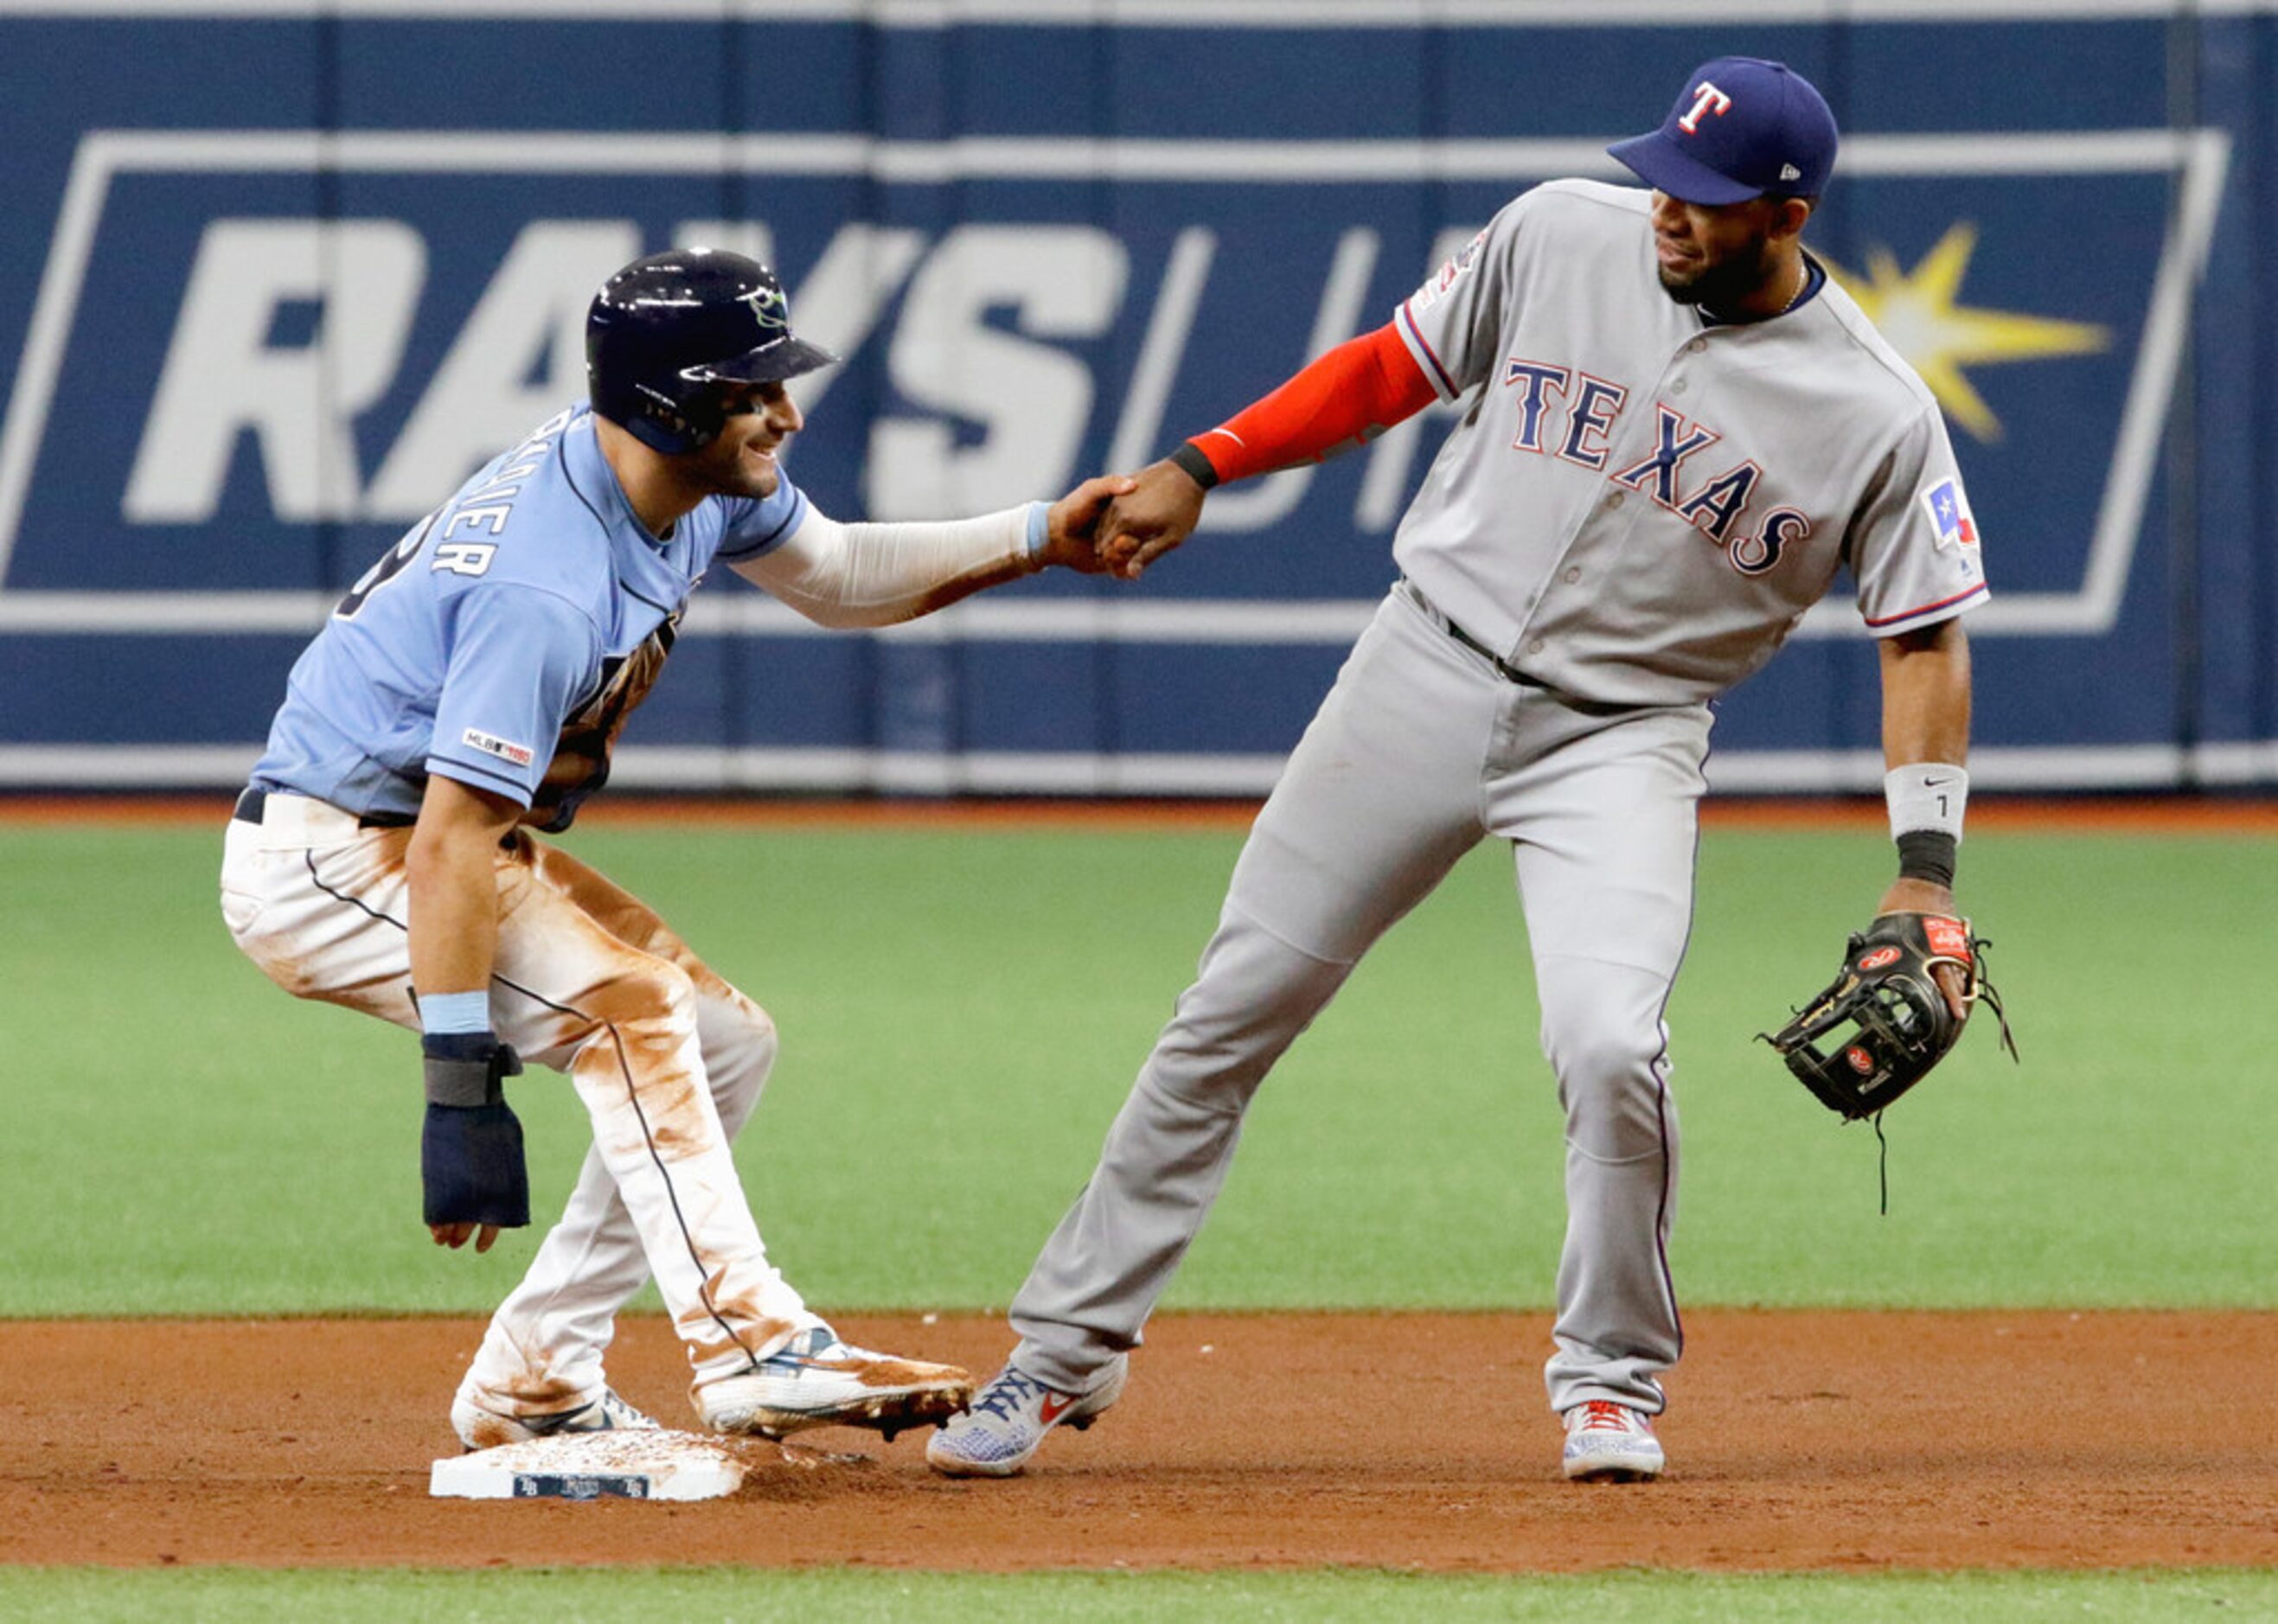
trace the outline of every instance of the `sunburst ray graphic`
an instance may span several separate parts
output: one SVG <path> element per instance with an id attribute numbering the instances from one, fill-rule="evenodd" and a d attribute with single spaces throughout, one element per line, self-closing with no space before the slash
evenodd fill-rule
<path id="1" fill-rule="evenodd" d="M 1831 276 L 1847 292 L 1892 347 L 1917 370 L 1950 419 L 1982 443 L 2001 439 L 2003 425 L 1968 379 L 1964 368 L 2100 352 L 2110 347 L 2111 331 L 2103 325 L 1964 306 L 1957 301 L 1979 232 L 1974 222 L 1956 222 L 1910 271 L 1903 271 L 1887 247 L 1870 248 L 1863 278 L 1821 256 Z"/>

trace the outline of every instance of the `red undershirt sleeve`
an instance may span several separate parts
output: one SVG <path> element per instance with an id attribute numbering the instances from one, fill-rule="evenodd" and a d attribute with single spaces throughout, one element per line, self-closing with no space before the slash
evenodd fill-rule
<path id="1" fill-rule="evenodd" d="M 1217 427 L 1189 440 L 1173 458 L 1206 486 L 1311 461 L 1318 461 L 1365 442 L 1436 401 L 1437 393 L 1390 324 L 1327 351 L 1273 391 Z"/>

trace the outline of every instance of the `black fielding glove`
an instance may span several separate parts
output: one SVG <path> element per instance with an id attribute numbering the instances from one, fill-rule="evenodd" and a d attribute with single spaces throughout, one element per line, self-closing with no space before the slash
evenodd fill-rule
<path id="1" fill-rule="evenodd" d="M 504 1100 L 501 1079 L 523 1071 L 516 1050 L 490 1033 L 427 1034 L 423 1039 L 427 1106 L 421 1142 L 424 1220 L 429 1225 L 470 1224 L 517 1229 L 529 1224 L 529 1194 L 523 1134 L 519 1121 Z"/>
<path id="2" fill-rule="evenodd" d="M 1877 1114 L 1928 1075 L 1959 1040 L 1963 1022 L 1953 1014 L 1933 973 L 1939 965 L 1952 965 L 1961 972 L 1964 1006 L 1983 1001 L 1996 1013 L 2005 1047 L 2014 1059 L 2016 1049 L 2001 1001 L 1985 976 L 1984 950 L 1988 942 L 1972 933 L 1968 919 L 1949 915 L 1901 911 L 1877 916 L 1868 931 L 1850 936 L 1842 972 L 1777 1033 L 1757 1034 L 1781 1053 L 1793 1074 L 1823 1104 L 1847 1121 Z"/>

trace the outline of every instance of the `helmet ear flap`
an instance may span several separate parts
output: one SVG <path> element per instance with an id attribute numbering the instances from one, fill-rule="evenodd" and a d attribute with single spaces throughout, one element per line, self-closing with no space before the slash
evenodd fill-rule
<path id="1" fill-rule="evenodd" d="M 689 427 L 677 405 L 669 395 L 639 380 L 626 382 L 611 378 L 604 368 L 588 365 L 591 400 L 597 414 L 623 427 L 644 444 L 667 455 L 681 454 L 695 446 Z"/>
<path id="2" fill-rule="evenodd" d="M 636 378 L 616 400 L 603 400 L 596 377 L 593 400 L 597 410 L 622 425 L 653 449 L 668 455 L 684 455 L 702 449 L 718 437 L 725 424 L 726 410 L 716 385 L 684 382 L 676 393 Z"/>
<path id="3" fill-rule="evenodd" d="M 699 451 L 716 438 L 726 420 L 717 385 L 682 377 L 677 370 L 656 365 L 645 335 L 588 318 L 588 393 L 595 412 L 622 426 L 651 448 L 667 455 L 684 455 Z"/>
<path id="4" fill-rule="evenodd" d="M 679 405 L 680 419 L 686 426 L 685 431 L 695 438 L 691 450 L 701 449 L 718 438 L 725 426 L 727 414 L 722 391 L 716 385 L 695 385 L 682 399 Z"/>

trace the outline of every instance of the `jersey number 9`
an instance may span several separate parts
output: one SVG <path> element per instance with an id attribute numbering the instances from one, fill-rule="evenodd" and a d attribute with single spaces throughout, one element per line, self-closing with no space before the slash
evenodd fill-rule
<path id="1" fill-rule="evenodd" d="M 373 592 L 400 574 L 417 554 L 436 516 L 431 514 L 401 539 L 353 584 L 333 611 L 333 618 L 343 620 L 352 619 Z"/>

